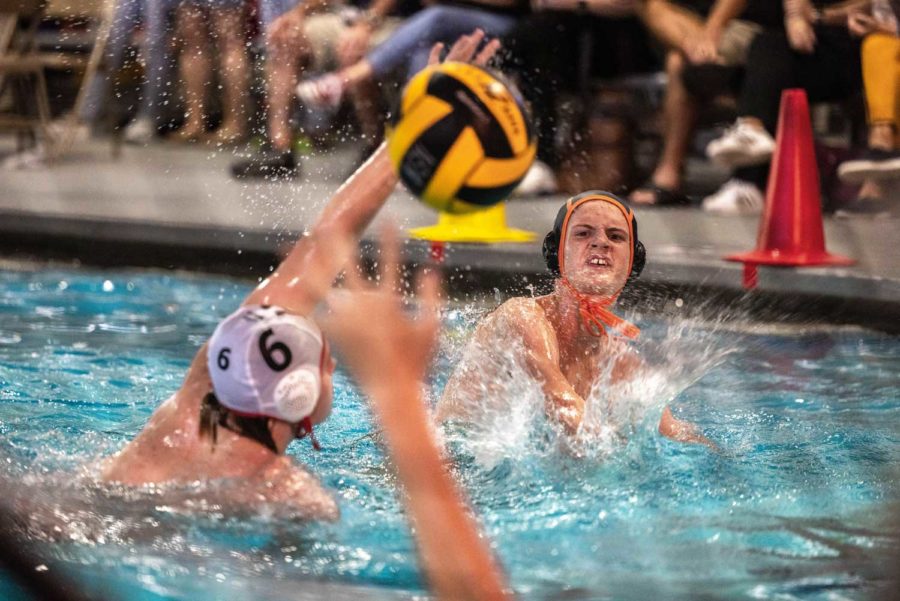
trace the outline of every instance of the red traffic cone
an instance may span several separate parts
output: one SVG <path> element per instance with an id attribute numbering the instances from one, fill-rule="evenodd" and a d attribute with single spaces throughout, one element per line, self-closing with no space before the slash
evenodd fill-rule
<path id="1" fill-rule="evenodd" d="M 776 145 L 768 182 L 765 208 L 759 230 L 756 251 L 728 256 L 725 260 L 745 262 L 745 288 L 756 285 L 747 271 L 757 264 L 780 266 L 847 265 L 854 263 L 852 259 L 826 253 L 820 199 L 819 177 L 814 151 L 812 131 L 806 94 L 803 89 L 787 89 L 782 93 Z"/>

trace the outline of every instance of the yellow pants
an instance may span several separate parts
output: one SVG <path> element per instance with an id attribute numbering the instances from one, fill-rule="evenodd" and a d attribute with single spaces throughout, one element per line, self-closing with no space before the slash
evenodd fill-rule
<path id="1" fill-rule="evenodd" d="M 862 43 L 862 68 L 869 123 L 873 125 L 878 124 L 890 124 L 895 127 L 895 131 L 900 132 L 900 112 L 898 108 L 900 77 L 900 38 L 886 33 L 874 33 L 867 36 Z"/>

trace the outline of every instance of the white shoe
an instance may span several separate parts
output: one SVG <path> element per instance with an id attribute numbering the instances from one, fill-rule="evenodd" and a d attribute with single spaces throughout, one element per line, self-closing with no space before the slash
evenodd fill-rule
<path id="1" fill-rule="evenodd" d="M 535 160 L 521 182 L 513 192 L 513 196 L 537 196 L 555 194 L 558 190 L 558 183 L 554 172 L 547 164 L 539 160 Z"/>
<path id="2" fill-rule="evenodd" d="M 126 143 L 142 145 L 152 142 L 155 138 L 157 134 L 157 129 L 151 119 L 144 117 L 139 117 L 124 129 L 123 138 Z"/>
<path id="3" fill-rule="evenodd" d="M 727 129 L 722 136 L 709 143 L 706 150 L 707 156 L 716 163 L 730 167 L 740 167 L 761 164 L 770 159 L 775 149 L 775 141 L 765 129 L 752 125 L 739 118 L 735 125 Z"/>
<path id="4" fill-rule="evenodd" d="M 764 204 L 763 194 L 755 185 L 736 179 L 732 179 L 727 182 L 714 194 L 705 198 L 702 203 L 703 210 L 712 213 L 726 215 L 736 215 L 757 214 L 762 211 Z"/>
<path id="5" fill-rule="evenodd" d="M 887 180 L 900 178 L 900 152 L 877 149 L 869 149 L 856 159 L 843 162 L 838 167 L 838 176 L 843 182 L 856 184 L 860 184 L 868 180 Z"/>
<path id="6" fill-rule="evenodd" d="M 48 126 L 48 133 L 52 140 L 58 141 L 65 140 L 71 143 L 85 143 L 91 136 L 91 128 L 88 124 L 75 117 L 70 113 L 52 121 Z"/>

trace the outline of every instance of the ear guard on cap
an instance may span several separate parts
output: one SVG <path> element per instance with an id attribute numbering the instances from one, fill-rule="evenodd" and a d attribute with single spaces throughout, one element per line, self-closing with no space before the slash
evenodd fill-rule
<path id="1" fill-rule="evenodd" d="M 646 250 L 643 244 L 638 238 L 638 226 L 636 218 L 628 203 L 612 193 L 601 191 L 588 191 L 570 198 L 559 210 L 555 219 L 553 227 L 546 235 L 543 241 L 542 252 L 546 264 L 550 272 L 555 276 L 561 276 L 559 261 L 559 250 L 562 239 L 562 228 L 571 207 L 584 198 L 595 196 L 607 197 L 617 202 L 630 211 L 632 216 L 633 250 L 632 267 L 626 285 L 639 276 L 646 265 Z M 603 201 L 602 197 L 597 199 Z"/>
<path id="2" fill-rule="evenodd" d="M 320 392 L 321 383 L 319 374 L 311 369 L 303 368 L 298 368 L 286 375 L 279 381 L 274 390 L 273 399 L 279 419 L 289 422 L 297 422 L 309 416 L 315 408 Z"/>

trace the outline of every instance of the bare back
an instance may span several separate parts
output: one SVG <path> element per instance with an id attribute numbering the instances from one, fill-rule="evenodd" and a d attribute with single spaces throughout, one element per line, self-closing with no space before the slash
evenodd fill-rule
<path id="1" fill-rule="evenodd" d="M 206 346 L 195 357 L 182 387 L 156 410 L 143 430 L 121 451 L 104 462 L 102 476 L 105 481 L 129 485 L 164 484 L 185 484 L 201 480 L 240 479 L 242 485 L 229 488 L 229 503 L 239 505 L 256 505 L 262 502 L 289 504 L 298 514 L 311 519 L 337 519 L 338 513 L 336 502 L 314 476 L 285 456 L 274 454 L 257 443 L 220 428 L 216 446 L 198 436 L 200 407 L 201 401 L 211 388 L 206 362 Z"/>

